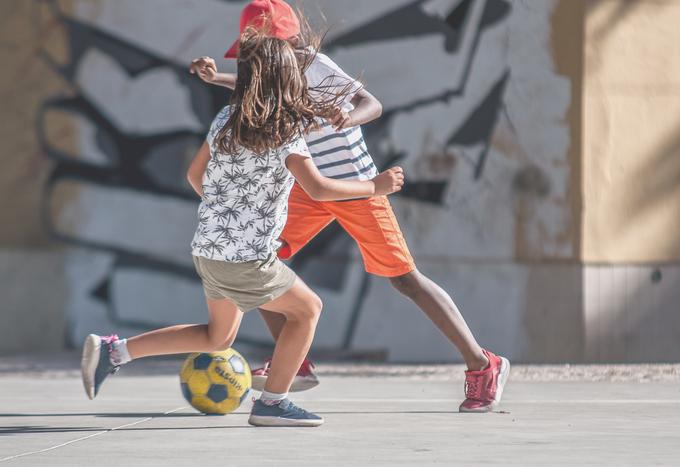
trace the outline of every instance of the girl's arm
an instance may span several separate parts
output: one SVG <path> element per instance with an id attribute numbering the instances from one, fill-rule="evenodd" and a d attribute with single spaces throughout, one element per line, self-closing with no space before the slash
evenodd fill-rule
<path id="1" fill-rule="evenodd" d="M 311 198 L 317 201 L 335 201 L 385 195 L 400 191 L 404 183 L 404 174 L 402 167 L 394 167 L 383 172 L 370 181 L 342 181 L 324 177 L 314 164 L 311 158 L 291 153 L 286 160 L 286 165 L 298 182 Z"/>
<path id="2" fill-rule="evenodd" d="M 193 60 L 190 66 L 190 73 L 197 74 L 204 82 L 229 88 L 233 90 L 235 88 L 236 80 L 236 74 L 230 73 L 221 73 L 217 71 L 216 64 L 212 58 L 208 57 L 200 57 L 200 58 Z"/>
<path id="3" fill-rule="evenodd" d="M 187 180 L 196 193 L 201 197 L 203 196 L 202 180 L 210 158 L 210 151 L 207 142 L 204 142 L 191 163 L 187 172 Z"/>

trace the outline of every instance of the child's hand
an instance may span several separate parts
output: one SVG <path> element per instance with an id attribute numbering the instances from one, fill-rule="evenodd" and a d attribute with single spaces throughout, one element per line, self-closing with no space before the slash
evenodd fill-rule
<path id="1" fill-rule="evenodd" d="M 375 196 L 385 195 L 389 195 L 401 190 L 405 182 L 404 172 L 402 168 L 397 166 L 389 169 L 381 173 L 373 179 L 375 186 Z"/>
<path id="2" fill-rule="evenodd" d="M 189 71 L 193 74 L 197 74 L 202 80 L 208 83 L 214 82 L 217 76 L 217 70 L 215 61 L 210 57 L 205 56 L 192 60 Z"/>
<path id="3" fill-rule="evenodd" d="M 336 131 L 340 131 L 346 128 L 349 128 L 355 126 L 351 114 L 337 107 L 335 110 L 336 111 L 335 115 L 331 116 L 328 120 L 333 126 Z"/>

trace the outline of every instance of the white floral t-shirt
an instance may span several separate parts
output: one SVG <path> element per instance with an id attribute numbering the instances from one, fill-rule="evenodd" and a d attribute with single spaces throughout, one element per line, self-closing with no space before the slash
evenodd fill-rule
<path id="1" fill-rule="evenodd" d="M 231 154 L 221 152 L 217 147 L 216 137 L 219 131 L 226 123 L 230 115 L 231 106 L 227 106 L 219 112 L 212 124 L 207 137 L 211 157 L 203 178 L 203 197 L 198 212 L 199 223 L 191 245 L 193 255 L 228 262 L 242 262 L 268 259 L 282 246 L 279 237 L 286 222 L 288 198 L 295 179 L 284 164 L 290 154 L 312 157 L 302 136 L 296 138 L 284 146 L 258 154 L 244 148 L 239 153 Z"/>

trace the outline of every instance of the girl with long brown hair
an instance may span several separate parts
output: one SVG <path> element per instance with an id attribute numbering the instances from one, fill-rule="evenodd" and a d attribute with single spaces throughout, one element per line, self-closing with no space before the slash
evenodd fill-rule
<path id="1" fill-rule="evenodd" d="M 202 200 L 198 214 L 199 222 L 192 244 L 193 261 L 204 287 L 209 315 L 209 324 L 189 324 L 167 327 L 126 339 L 110 336 L 88 335 L 83 348 L 82 374 L 87 396 L 95 398 L 104 379 L 129 360 L 149 356 L 222 350 L 230 347 L 235 338 L 244 313 L 257 307 L 281 315 L 285 322 L 274 351 L 270 373 L 261 398 L 254 403 L 249 423 L 260 426 L 319 426 L 323 419 L 294 405 L 287 397 L 293 379 L 310 347 L 322 305 L 320 298 L 276 256 L 281 244 L 279 238 L 286 221 L 288 197 L 296 180 L 312 198 L 319 200 L 342 200 L 391 194 L 401 189 L 405 179 L 400 168 L 393 168 L 368 181 L 341 181 L 323 177 L 314 164 L 303 135 L 318 124 L 315 116 L 331 116 L 342 93 L 313 98 L 306 83 L 304 65 L 289 42 L 261 35 L 251 30 L 241 36 L 238 77 L 231 101 L 215 118 L 206 139 L 189 168 L 188 180 Z"/>
<path id="2" fill-rule="evenodd" d="M 488 412 L 494 410 L 500 402 L 510 371 L 509 360 L 481 347 L 449 293 L 418 270 L 390 203 L 386 197 L 374 197 L 346 202 L 321 202 L 311 198 L 305 189 L 296 184 L 290 193 L 288 222 L 281 235 L 283 245 L 279 252 L 280 259 L 290 259 L 330 224 L 335 221 L 353 238 L 362 256 L 366 273 L 387 278 L 394 288 L 417 305 L 458 351 L 466 363 L 465 382 L 465 398 L 458 408 L 462 412 Z M 299 15 L 283 0 L 252 0 L 242 9 L 241 28 L 256 27 L 270 35 L 288 40 L 298 50 L 301 57 L 312 57 L 313 62 L 305 67 L 308 84 L 315 92 L 333 99 L 333 91 L 350 85 L 350 92 L 336 113 L 318 129 L 305 134 L 305 138 L 315 163 L 322 174 L 336 179 L 353 180 L 372 180 L 378 173 L 360 127 L 381 116 L 382 106 L 379 100 L 348 75 L 331 59 L 319 51 L 319 42 L 309 27 L 303 13 Z M 201 57 L 192 62 L 190 71 L 197 74 L 205 82 L 233 89 L 237 78 L 236 74 L 218 72 L 215 61 L 209 57 Z M 306 390 L 319 384 L 310 360 L 305 358 L 294 380 L 292 390 Z M 274 339 L 278 339 L 284 322 L 280 315 L 262 309 L 261 313 Z M 271 359 L 267 359 L 264 366 L 253 370 L 253 388 L 260 389 L 265 385 L 270 372 Z M 237 40 L 225 54 L 225 58 L 236 58 L 239 53 Z"/>

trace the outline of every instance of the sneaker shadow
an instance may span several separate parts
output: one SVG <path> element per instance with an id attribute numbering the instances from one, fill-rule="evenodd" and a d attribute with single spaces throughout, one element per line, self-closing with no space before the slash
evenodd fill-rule
<path id="1" fill-rule="evenodd" d="M 241 425 L 225 426 L 175 427 L 127 427 L 117 428 L 98 426 L 58 426 L 38 425 L 0 426 L 0 436 L 45 433 L 77 432 L 86 433 L 114 431 L 153 430 L 198 429 L 231 428 L 241 428 Z M 157 420 L 175 418 L 194 418 L 199 417 L 219 419 L 218 416 L 212 416 L 196 412 L 188 413 L 137 412 L 131 412 L 119 413 L 115 412 L 99 413 L 88 413 L 0 413 L 0 418 L 19 418 L 23 417 L 42 418 L 55 417 L 59 418 L 66 417 L 83 417 L 137 419 L 152 419 Z M 248 415 L 248 412 L 239 411 L 232 414 Z"/>
<path id="2" fill-rule="evenodd" d="M 23 417 L 71 417 L 88 416 L 99 417 L 122 418 L 140 418 L 181 417 L 196 417 L 205 416 L 204 414 L 196 412 L 197 413 L 172 413 L 168 414 L 159 412 L 147 412 L 105 413 L 83 413 L 75 412 L 73 413 L 0 413 L 0 418 Z"/>
<path id="3" fill-rule="evenodd" d="M 358 415 L 386 414 L 446 414 L 450 415 L 453 414 L 457 415 L 461 413 L 457 410 L 449 411 L 434 410 L 430 411 L 425 410 L 403 411 L 388 410 L 380 411 L 314 411 L 314 413 L 326 415 L 327 414 L 337 414 L 341 415 L 345 414 Z"/>
<path id="4" fill-rule="evenodd" d="M 35 425 L 19 426 L 4 428 L 0 428 L 0 437 L 12 435 L 55 433 L 91 433 L 115 431 L 164 431 L 187 430 L 202 430 L 225 429 L 250 429 L 255 427 L 246 424 L 242 425 L 223 425 L 207 426 L 185 427 L 139 427 L 117 428 L 95 427 L 43 426 Z"/>

